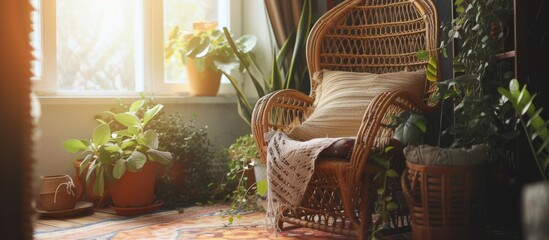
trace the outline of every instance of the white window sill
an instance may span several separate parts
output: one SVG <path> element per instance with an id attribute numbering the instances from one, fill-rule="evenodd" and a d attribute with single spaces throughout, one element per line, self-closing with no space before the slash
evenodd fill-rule
<path id="1" fill-rule="evenodd" d="M 37 96 L 42 105 L 90 105 L 117 104 L 119 99 L 128 103 L 142 98 L 135 96 Z M 155 96 L 154 98 L 157 103 L 168 104 L 235 104 L 237 101 L 237 97 L 233 94 L 229 95 L 221 95 L 209 97 L 207 96 Z"/>

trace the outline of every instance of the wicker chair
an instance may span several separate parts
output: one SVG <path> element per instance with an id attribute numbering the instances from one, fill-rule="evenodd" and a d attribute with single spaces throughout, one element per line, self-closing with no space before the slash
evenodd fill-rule
<path id="1" fill-rule="evenodd" d="M 436 55 L 438 23 L 437 12 L 432 0 L 346 0 L 329 11 L 318 20 L 312 30 L 307 43 L 307 61 L 310 74 L 322 69 L 357 72 L 381 73 L 425 69 L 428 62 L 417 59 L 416 53 L 421 50 L 427 50 Z M 415 100 L 404 91 L 382 92 L 368 105 L 357 135 L 356 142 L 349 159 L 317 159 L 314 174 L 308 186 L 300 207 L 292 210 L 284 209 L 282 216 L 277 219 L 279 227 L 285 222 L 301 226 L 355 237 L 362 239 L 366 237 L 372 222 L 373 201 L 376 197 L 373 177 L 380 169 L 368 161 L 373 149 L 381 149 L 388 145 L 394 131 L 386 126 L 390 120 L 386 116 L 409 110 L 424 112 L 435 109 L 427 101 Z M 307 112 L 311 110 L 315 97 L 315 90 L 318 85 L 311 81 L 311 93 L 307 95 L 295 90 L 281 90 L 262 97 L 255 106 L 252 119 L 252 127 L 256 143 L 259 147 L 262 159 L 266 162 L 266 146 L 264 134 L 271 130 L 288 131 L 306 120 Z M 433 83 L 425 94 L 425 100 L 436 90 Z M 398 167 L 403 170 L 405 164 L 402 158 Z M 410 223 L 394 222 L 391 225 L 405 225 Z M 396 189 L 400 184 L 397 179 L 393 185 Z M 402 206 L 406 206 L 403 199 Z"/>

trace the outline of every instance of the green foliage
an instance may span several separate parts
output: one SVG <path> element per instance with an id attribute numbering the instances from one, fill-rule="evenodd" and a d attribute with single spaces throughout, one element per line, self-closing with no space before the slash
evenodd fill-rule
<path id="1" fill-rule="evenodd" d="M 86 179 L 89 183 L 91 174 L 95 174 L 95 180 L 93 184 L 95 193 L 100 196 L 104 194 L 104 188 L 105 180 L 113 180 L 120 179 L 126 171 L 136 172 L 141 170 L 146 161 L 154 161 L 166 165 L 170 164 L 172 157 L 170 153 L 157 150 L 158 144 L 158 136 L 153 129 L 145 130 L 148 122 L 158 114 L 164 106 L 159 104 L 151 108 L 143 109 L 144 116 L 148 116 L 148 120 L 140 118 L 137 114 L 145 105 L 145 100 L 139 100 L 135 102 L 124 112 L 116 114 L 109 112 L 115 122 L 127 128 L 112 132 L 109 123 L 102 122 L 94 129 L 91 140 L 80 139 L 71 139 L 64 141 L 63 145 L 67 151 L 77 154 L 71 163 L 83 159 L 79 169 L 88 169 Z"/>
<path id="2" fill-rule="evenodd" d="M 166 171 L 160 178 L 157 194 L 167 205 L 177 207 L 182 207 L 187 204 L 209 201 L 212 195 L 211 183 L 214 181 L 213 176 L 209 171 L 212 167 L 212 162 L 215 157 L 212 147 L 207 134 L 207 126 L 201 127 L 197 126 L 195 115 L 187 122 L 181 113 L 173 113 L 158 121 L 158 133 L 160 144 L 158 149 L 172 153 L 174 163 L 183 163 L 185 167 L 182 173 L 185 177 L 184 184 L 182 189 L 178 189 L 173 181 L 172 177 L 169 173 L 169 167 Z"/>
<path id="3" fill-rule="evenodd" d="M 258 195 L 265 195 L 267 191 L 267 183 L 266 179 L 249 185 L 249 182 L 253 182 L 252 179 L 248 179 L 248 174 L 253 171 L 253 167 L 257 167 L 261 166 L 259 153 L 251 133 L 238 138 L 227 150 L 229 155 L 228 170 L 225 181 L 218 187 L 221 189 L 228 189 L 231 191 L 227 196 L 227 200 L 231 201 L 230 208 L 226 213 L 229 217 L 229 226 L 234 221 L 235 217 L 239 219 L 242 213 L 262 209 L 261 205 L 257 205 Z"/>
<path id="4" fill-rule="evenodd" d="M 390 214 L 399 209 L 399 207 L 388 188 L 388 182 L 392 179 L 398 179 L 400 176 L 397 171 L 391 168 L 392 152 L 395 148 L 390 146 L 376 153 L 372 156 L 374 163 L 381 167 L 381 170 L 375 175 L 374 180 L 380 182 L 380 185 L 376 192 L 377 194 L 377 198 L 374 207 L 374 213 L 380 217 L 378 218 L 371 227 L 371 233 L 368 239 L 376 239 L 376 234 L 385 227 L 385 223 L 389 222 Z"/>
<path id="5" fill-rule="evenodd" d="M 504 39 L 507 33 L 506 25 L 512 9 L 512 1 L 504 0 L 469 1 L 459 0 L 455 0 L 454 5 L 456 8 L 457 16 L 448 24 L 443 25 L 444 39 L 441 44 L 443 46 L 449 43 L 455 39 L 459 39 L 458 45 L 460 49 L 459 54 L 454 58 L 463 64 L 464 72 L 472 74 L 482 81 L 487 81 L 485 74 L 488 68 L 493 67 L 493 57 L 498 53 L 502 52 L 503 48 Z M 491 89 L 491 94 L 495 94 L 495 89 Z"/>
<path id="6" fill-rule="evenodd" d="M 435 99 L 430 101 L 449 101 L 453 102 L 452 116 L 441 116 L 439 131 L 439 146 L 441 135 L 452 135 L 451 147 L 467 147 L 475 144 L 486 143 L 492 147 L 502 147 L 504 142 L 517 135 L 507 123 L 509 119 L 509 109 L 499 105 L 496 89 L 504 84 L 505 80 L 500 73 L 493 56 L 503 51 L 503 44 L 507 30 L 506 24 L 511 12 L 512 4 L 509 0 L 470 1 L 455 0 L 454 4 L 457 14 L 449 23 L 443 24 L 442 30 L 444 32 L 440 47 L 442 54 L 447 57 L 446 48 L 452 43 L 456 44 L 459 50 L 454 58 L 453 69 L 459 76 L 443 81 L 438 84 L 439 91 Z M 433 76 L 437 76 L 437 68 L 435 58 L 431 56 L 426 73 L 430 81 Z M 429 53 L 425 51 L 419 51 L 417 57 L 423 60 L 429 59 Z M 450 127 L 442 131 L 443 120 L 448 120 Z M 445 111 L 441 109 L 441 114 Z M 444 102 L 441 106 L 445 106 Z"/>
<path id="7" fill-rule="evenodd" d="M 374 177 L 374 181 L 379 181 L 380 186 L 377 190 L 377 198 L 374 207 L 374 211 L 379 217 L 376 222 L 372 225 L 369 239 L 377 239 L 376 234 L 385 227 L 385 223 L 389 222 L 390 214 L 399 209 L 399 207 L 392 195 L 392 193 L 388 188 L 388 184 L 392 179 L 398 181 L 400 176 L 396 170 L 392 168 L 391 163 L 395 155 L 396 148 L 393 146 L 388 146 L 384 149 L 375 151 L 372 157 L 372 159 L 376 165 L 380 166 L 380 170 Z M 425 117 L 415 112 L 406 111 L 401 113 L 397 116 L 393 116 L 393 120 L 388 127 L 395 129 L 395 133 L 394 138 L 400 142 L 405 146 L 411 144 L 420 144 L 426 131 L 426 122 Z"/>
<path id="8" fill-rule="evenodd" d="M 414 112 L 405 111 L 396 116 L 392 126 L 396 127 L 395 132 L 394 138 L 400 142 L 404 145 L 415 144 L 421 143 L 423 139 L 423 136 L 426 131 L 426 121 L 424 116 Z"/>
<path id="9" fill-rule="evenodd" d="M 292 32 L 272 61 L 270 74 L 266 75 L 260 67 L 255 57 L 252 52 L 243 52 L 239 46 L 239 41 L 234 41 L 226 28 L 224 28 L 225 35 L 234 54 L 238 58 L 241 73 L 245 73 L 248 78 L 252 81 L 258 97 L 260 98 L 269 93 L 279 90 L 292 88 L 299 89 L 301 84 L 308 75 L 308 68 L 302 67 L 302 72 L 296 72 L 299 64 L 305 64 L 305 46 L 312 24 L 312 7 L 311 0 L 305 0 L 298 25 L 296 31 Z M 230 74 L 233 69 L 224 64 L 216 63 L 216 65 L 230 81 L 236 91 L 238 98 L 238 113 L 249 126 L 253 109 L 252 100 L 246 95 L 240 81 L 234 76 Z"/>
<path id="10" fill-rule="evenodd" d="M 232 69 L 239 67 L 239 62 L 233 53 L 224 33 L 217 28 L 217 22 L 197 22 L 193 24 L 193 32 L 181 32 L 179 26 L 175 26 L 170 33 L 168 41 L 165 47 L 165 56 L 166 60 L 174 56 L 180 58 L 184 66 L 189 58 L 194 59 L 197 65 L 199 71 L 203 71 L 207 68 L 212 71 L 218 71 L 218 66 L 222 65 L 223 67 Z M 255 36 L 245 35 L 236 40 L 237 51 L 245 55 L 254 48 L 257 40 Z M 211 61 L 215 64 L 207 64 Z"/>
<path id="11" fill-rule="evenodd" d="M 549 121 L 544 120 L 541 115 L 543 108 L 537 109 L 534 104 L 535 95 L 530 94 L 525 85 L 521 88 L 517 80 L 513 79 L 510 83 L 508 89 L 500 87 L 498 90 L 506 101 L 510 101 L 515 111 L 524 132 L 531 151 L 541 175 L 546 182 L 548 182 L 549 164 L 549 128 L 548 130 Z"/>

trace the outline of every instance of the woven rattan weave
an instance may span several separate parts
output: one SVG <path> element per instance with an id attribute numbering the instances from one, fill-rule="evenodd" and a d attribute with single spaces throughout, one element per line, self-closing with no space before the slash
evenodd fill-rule
<path id="1" fill-rule="evenodd" d="M 407 70 L 412 71 L 426 68 L 427 62 L 418 59 L 415 54 L 422 49 L 434 53 L 437 46 L 438 16 L 432 0 L 346 0 L 329 11 L 320 18 L 312 29 L 307 45 L 307 64 L 311 74 L 322 69 L 358 72 L 385 73 Z M 379 168 L 368 163 L 373 149 L 381 149 L 388 144 L 393 134 L 393 130 L 385 127 L 391 120 L 387 116 L 408 110 L 419 112 L 430 111 L 434 108 L 425 101 L 413 97 L 404 90 L 381 93 L 367 106 L 352 154 L 348 159 L 318 159 L 315 168 L 315 172 L 310 182 L 300 207 L 294 210 L 285 210 L 283 216 L 279 218 L 279 226 L 287 222 L 324 231 L 365 238 L 372 223 L 372 205 L 377 187 L 372 180 Z M 264 133 L 274 130 L 287 131 L 305 121 L 308 111 L 314 110 L 312 104 L 315 98 L 315 90 L 320 83 L 311 82 L 311 93 L 307 95 L 295 90 L 283 90 L 266 95 L 259 100 L 254 110 L 252 120 L 252 129 L 263 160 L 266 158 Z M 425 100 L 435 91 L 432 85 L 426 92 Z M 405 166 L 403 161 L 394 166 L 402 170 Z M 408 223 L 398 220 L 391 225 L 404 225 Z M 397 187 L 401 184 L 397 182 L 393 186 Z"/>
<path id="2" fill-rule="evenodd" d="M 403 174 L 401 183 L 407 200 L 409 204 L 413 222 L 412 233 L 414 239 L 439 239 L 452 240 L 471 239 L 471 207 L 473 200 L 473 195 L 478 193 L 480 173 L 480 167 L 477 165 L 463 166 L 436 166 L 418 165 L 410 162 L 406 162 L 407 168 Z"/>

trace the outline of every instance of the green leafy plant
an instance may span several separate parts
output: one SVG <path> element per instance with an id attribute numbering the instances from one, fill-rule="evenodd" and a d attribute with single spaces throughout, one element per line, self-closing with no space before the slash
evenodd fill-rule
<path id="1" fill-rule="evenodd" d="M 118 131 L 112 132 L 109 123 L 101 123 L 94 129 L 91 140 L 81 139 L 71 139 L 64 141 L 63 146 L 69 152 L 77 154 L 72 161 L 71 166 L 75 161 L 83 159 L 80 165 L 80 169 L 88 169 L 86 179 L 86 181 L 90 182 L 92 174 L 95 174 L 95 180 L 93 184 L 93 191 L 100 196 L 104 194 L 104 186 L 107 181 L 113 181 L 122 177 L 126 171 L 137 172 L 141 170 L 147 161 L 154 161 L 166 165 L 170 163 L 172 158 L 171 153 L 158 150 L 159 142 L 157 133 L 154 129 L 145 130 L 147 125 L 162 109 L 163 105 L 159 104 L 145 111 L 142 118 L 138 117 L 137 112 L 145 105 L 145 100 L 139 100 L 132 103 L 126 111 L 118 114 L 110 113 L 113 117 L 114 121 L 126 127 L 127 128 Z"/>
<path id="2" fill-rule="evenodd" d="M 183 64 L 186 65 L 189 58 L 194 59 L 199 71 L 209 70 L 214 71 L 218 70 L 217 65 L 220 64 L 234 68 L 238 68 L 239 63 L 234 54 L 223 32 L 217 29 L 218 22 L 195 22 L 193 25 L 193 32 L 184 32 L 180 30 L 180 26 L 176 26 L 172 29 L 165 47 L 165 56 L 166 60 L 175 57 L 180 58 Z M 254 48 L 257 40 L 255 36 L 249 35 L 244 35 L 233 42 L 237 47 L 239 53 L 246 54 Z"/>
<path id="3" fill-rule="evenodd" d="M 262 207 L 257 204 L 258 195 L 265 195 L 267 192 L 267 179 L 254 182 L 250 177 L 249 173 L 253 173 L 253 168 L 263 164 L 260 159 L 258 150 L 255 144 L 252 134 L 248 134 L 238 138 L 227 150 L 230 158 L 228 165 L 229 171 L 225 182 L 223 182 L 219 187 L 223 189 L 227 188 L 234 189 L 227 197 L 231 203 L 230 208 L 226 213 L 229 217 L 229 224 L 233 223 L 235 216 L 238 220 L 243 212 L 262 209 Z"/>
<path id="4" fill-rule="evenodd" d="M 497 89 L 503 97 L 503 100 L 511 102 L 526 138 L 536 164 L 544 181 L 548 183 L 549 149 L 549 128 L 548 130 L 549 121 L 544 120 L 541 115 L 543 109 L 541 108 L 537 109 L 534 104 L 535 95 L 530 94 L 525 85 L 521 88 L 519 82 L 514 78 L 510 83 L 508 89 L 501 87 Z"/>
<path id="5" fill-rule="evenodd" d="M 374 180 L 380 182 L 380 186 L 377 190 L 377 198 L 374 205 L 374 213 L 379 217 L 374 223 L 371 228 L 371 232 L 369 239 L 377 239 L 376 234 L 384 228 L 384 224 L 389 222 L 391 213 L 399 209 L 399 207 L 388 188 L 389 181 L 394 180 L 398 181 L 400 176 L 398 172 L 392 168 L 391 163 L 392 162 L 397 150 L 394 146 L 389 146 L 382 150 L 376 151 L 372 157 L 372 159 L 376 165 L 380 166 L 379 172 L 374 176 Z M 422 142 L 426 129 L 426 121 L 424 116 L 413 112 L 404 111 L 397 116 L 392 116 L 393 120 L 389 127 L 394 128 L 395 132 L 394 138 L 399 141 L 402 145 L 417 144 Z"/>
<path id="6" fill-rule="evenodd" d="M 252 52 L 242 51 L 240 45 L 242 45 L 239 40 L 234 41 L 226 28 L 223 29 L 226 38 L 239 64 L 237 65 L 220 62 L 214 63 L 230 81 L 236 91 L 238 99 L 238 111 L 242 119 L 249 125 L 253 109 L 253 101 L 245 92 L 240 82 L 231 72 L 238 65 L 240 72 L 244 73 L 252 82 L 258 97 L 262 97 L 267 94 L 277 90 L 293 88 L 299 89 L 302 82 L 308 79 L 308 73 L 307 68 L 302 68 L 303 71 L 297 72 L 297 65 L 304 63 L 305 50 L 305 46 L 312 24 L 312 7 L 311 0 L 305 0 L 303 6 L 297 29 L 291 33 L 286 41 L 274 57 L 271 65 L 270 74 L 268 75 L 260 68 L 258 63 Z"/>
<path id="7" fill-rule="evenodd" d="M 512 2 L 505 0 L 475 1 L 454 0 L 456 15 L 450 22 L 442 24 L 443 33 L 439 51 L 447 58 L 446 48 L 452 43 L 458 46 L 458 51 L 453 60 L 453 69 L 458 76 L 438 83 L 439 94 L 431 101 L 441 101 L 441 114 L 448 111 L 443 108 L 449 106 L 442 101 L 446 101 L 453 102 L 450 116 L 441 115 L 438 130 L 439 134 L 438 145 L 441 146 L 441 135 L 451 136 L 450 147 L 467 147 L 475 144 L 486 143 L 492 147 L 502 146 L 508 140 L 517 134 L 505 123 L 508 119 L 508 110 L 499 106 L 497 87 L 502 86 L 506 80 L 494 58 L 496 54 L 501 53 L 507 31 L 506 24 L 512 10 Z M 421 50 L 417 55 L 419 59 L 425 60 L 430 59 L 426 74 L 429 80 L 434 81 L 438 75 L 437 62 L 433 54 Z M 449 127 L 443 131 L 442 127 L 445 120 L 449 122 Z M 494 154 L 502 151 L 493 150 Z"/>
<path id="8" fill-rule="evenodd" d="M 211 163 L 214 157 L 212 146 L 208 138 L 207 130 L 207 126 L 201 127 L 197 126 L 195 115 L 187 122 L 181 113 L 176 112 L 169 115 L 165 118 L 159 119 L 157 131 L 160 143 L 158 149 L 172 153 L 173 159 L 173 163 L 160 178 L 159 194 L 166 204 L 176 207 L 181 207 L 186 204 L 207 201 L 211 198 L 212 192 L 210 186 L 213 180 L 209 170 L 213 167 Z M 175 172 L 170 168 L 174 165 L 180 163 L 183 167 L 180 172 Z M 184 176 L 184 182 L 180 183 L 173 182 L 177 176 Z M 183 184 L 181 188 L 177 188 L 178 184 Z"/>

